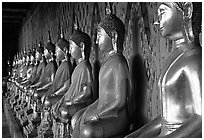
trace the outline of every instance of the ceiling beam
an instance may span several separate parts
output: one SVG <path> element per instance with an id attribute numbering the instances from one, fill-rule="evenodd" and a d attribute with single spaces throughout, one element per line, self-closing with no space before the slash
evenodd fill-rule
<path id="1" fill-rule="evenodd" d="M 25 13 L 29 10 L 27 9 L 19 9 L 15 8 L 17 9 L 11 8 L 2 8 L 2 11 L 5 12 L 10 12 L 21 13 Z"/>
<path id="2" fill-rule="evenodd" d="M 11 20 L 7 19 L 3 19 L 2 21 L 3 25 L 5 23 L 20 23 L 21 21 L 22 20 L 16 19 Z"/>
<path id="3" fill-rule="evenodd" d="M 3 21 L 5 19 L 21 19 L 25 16 L 13 15 L 3 15 L 2 13 L 2 17 Z"/>

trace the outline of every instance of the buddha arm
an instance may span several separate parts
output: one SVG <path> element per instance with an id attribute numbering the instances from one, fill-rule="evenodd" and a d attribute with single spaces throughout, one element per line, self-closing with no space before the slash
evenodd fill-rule
<path id="1" fill-rule="evenodd" d="M 52 85 L 52 81 L 50 81 L 50 82 L 43 86 L 36 89 L 38 91 L 45 90 L 46 89 L 50 89 L 48 88 Z"/>
<path id="2" fill-rule="evenodd" d="M 117 85 L 113 85 L 113 87 L 114 89 L 111 91 L 116 93 L 108 93 L 111 94 L 116 94 L 114 100 L 112 101 L 108 101 L 108 104 L 101 108 L 100 113 L 98 114 L 100 118 L 107 117 L 117 117 L 120 110 L 124 109 L 126 105 L 127 92 L 128 84 L 128 79 L 122 78 L 120 77 L 125 74 L 124 73 L 123 69 L 120 68 L 122 67 L 119 67 L 117 72 L 114 72 L 114 77 L 116 77 L 114 82 Z"/>
<path id="3" fill-rule="evenodd" d="M 87 98 L 91 96 L 91 86 L 87 84 L 87 85 L 84 86 L 82 92 L 81 90 L 80 94 L 75 97 L 70 101 L 68 102 L 71 102 L 75 104 L 75 103 L 86 102 Z"/>
<path id="4" fill-rule="evenodd" d="M 38 86 L 39 84 L 40 86 L 41 81 L 39 81 L 35 84 L 30 86 L 32 88 L 37 88 Z"/>
<path id="5" fill-rule="evenodd" d="M 70 77 L 64 84 L 64 85 L 52 94 L 53 96 L 65 93 L 69 88 L 68 84 L 69 86 L 70 84 Z"/>
<path id="6" fill-rule="evenodd" d="M 161 123 L 162 119 L 160 114 L 159 116 L 154 119 L 145 125 L 143 127 L 132 133 L 125 137 L 133 138 L 138 137 L 154 137 L 159 136 L 159 135 L 161 131 L 161 125 L 162 125 Z"/>
<path id="7" fill-rule="evenodd" d="M 186 137 L 190 138 L 195 137 L 193 138 L 198 137 L 202 137 L 202 117 L 200 115 L 194 114 L 189 120 L 175 131 L 172 133 L 164 137 L 178 138 L 181 137 Z"/>

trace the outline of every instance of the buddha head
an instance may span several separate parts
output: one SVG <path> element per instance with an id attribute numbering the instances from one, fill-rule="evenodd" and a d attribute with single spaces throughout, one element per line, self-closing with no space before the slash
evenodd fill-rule
<path id="1" fill-rule="evenodd" d="M 38 61 L 42 60 L 44 53 L 44 49 L 41 44 L 40 42 L 38 45 L 38 47 L 36 51 L 36 58 Z"/>
<path id="2" fill-rule="evenodd" d="M 47 60 L 52 59 L 54 58 L 55 52 L 55 46 L 51 41 L 50 33 L 48 30 L 48 41 L 45 46 L 44 53 L 45 57 Z"/>
<path id="3" fill-rule="evenodd" d="M 56 53 L 57 59 L 61 61 L 62 60 L 66 58 L 64 57 L 67 57 L 69 50 L 69 42 L 65 39 L 64 38 L 63 34 L 61 34 L 61 37 L 56 44 Z"/>
<path id="4" fill-rule="evenodd" d="M 70 53 L 72 57 L 76 60 L 80 59 L 81 58 L 88 60 L 90 55 L 91 45 L 91 39 L 89 35 L 84 32 L 83 32 L 80 30 L 75 30 L 75 31 L 72 35 L 69 40 L 70 46 Z"/>
<path id="5" fill-rule="evenodd" d="M 175 40 L 183 39 L 187 42 L 194 42 L 194 37 L 200 36 L 199 35 L 200 31 L 197 30 L 201 30 L 201 21 L 203 20 L 200 20 L 202 16 L 201 15 L 202 8 L 203 7 L 199 6 L 199 3 L 183 2 L 169 2 L 167 3 L 161 3 L 158 8 L 158 12 L 159 28 L 160 31 L 162 36 L 171 40 L 177 41 Z M 200 16 L 200 19 L 197 17 Z M 196 19 L 196 23 L 195 21 Z"/>
<path id="6" fill-rule="evenodd" d="M 123 23 L 121 19 L 119 19 L 116 15 L 112 14 L 107 14 L 102 20 L 99 24 L 97 34 L 97 40 L 96 42 L 99 46 L 102 51 L 109 52 L 114 49 L 115 50 L 121 52 L 122 52 L 123 48 L 124 37 L 125 33 L 125 28 Z"/>
<path id="7" fill-rule="evenodd" d="M 33 49 L 30 56 L 30 63 L 33 64 L 35 63 L 35 55 L 36 51 L 37 50 Z"/>
<path id="8" fill-rule="evenodd" d="M 24 51 L 22 57 L 22 63 L 23 65 L 26 64 L 26 59 L 27 55 L 26 51 Z"/>
<path id="9" fill-rule="evenodd" d="M 31 53 L 30 49 L 27 53 L 26 60 L 27 65 L 31 64 L 30 63 L 30 59 Z"/>
<path id="10" fill-rule="evenodd" d="M 45 46 L 44 50 L 44 54 L 46 59 L 50 59 L 53 58 L 54 54 L 55 56 L 55 45 L 50 41 L 49 40 Z"/>

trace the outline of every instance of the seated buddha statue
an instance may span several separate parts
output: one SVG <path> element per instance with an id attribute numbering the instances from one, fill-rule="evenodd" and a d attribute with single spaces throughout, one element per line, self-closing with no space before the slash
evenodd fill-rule
<path id="1" fill-rule="evenodd" d="M 46 60 L 47 64 L 45 68 L 45 72 L 40 78 L 38 82 L 38 83 L 35 84 L 35 90 L 36 88 L 35 94 L 39 94 L 34 96 L 36 96 L 40 95 L 42 93 L 47 91 L 51 85 L 54 79 L 55 74 L 57 69 L 57 64 L 55 60 L 55 49 L 56 49 L 55 45 L 51 42 L 50 33 L 49 34 L 49 38 L 47 44 L 46 44 L 44 49 L 44 53 Z"/>
<path id="2" fill-rule="evenodd" d="M 63 123 L 66 125 L 69 125 L 71 121 L 72 116 L 78 111 L 93 103 L 94 86 L 91 65 L 89 61 L 89 57 L 91 48 L 91 40 L 88 34 L 85 33 L 78 29 L 77 29 L 70 38 L 69 40 L 70 44 L 70 51 L 72 58 L 76 60 L 77 65 L 74 70 L 72 74 L 71 80 L 71 84 L 68 90 L 60 100 L 54 105 L 53 106 L 53 111 L 55 116 L 56 122 Z M 60 132 L 56 129 L 61 127 L 59 126 L 64 124 L 59 124 L 61 125 L 56 126 L 54 132 Z M 68 135 L 64 133 L 64 129 L 62 129 L 63 133 L 66 135 Z M 54 136 L 57 137 L 65 137 L 63 136 Z M 66 131 L 66 133 L 70 133 L 68 132 Z M 65 128 L 67 127 L 62 126 Z"/>
<path id="3" fill-rule="evenodd" d="M 35 63 L 31 63 L 31 52 L 29 49 L 29 51 L 26 58 L 27 68 L 27 74 L 26 79 L 25 77 L 23 81 L 22 79 L 21 85 L 25 85 L 28 81 L 29 77 L 30 79 L 32 68 L 33 70 L 34 64 Z"/>
<path id="4" fill-rule="evenodd" d="M 20 61 L 20 66 L 19 71 L 20 69 L 19 74 L 20 72 L 18 79 L 16 81 L 17 86 L 20 86 L 22 81 L 26 78 L 27 74 L 27 65 L 28 67 L 26 60 L 27 54 L 25 50 L 24 53 L 22 57 L 22 61 Z"/>
<path id="5" fill-rule="evenodd" d="M 30 76 L 27 80 L 27 82 L 25 82 L 25 86 L 28 87 L 28 85 L 30 85 L 33 81 L 36 76 L 38 64 L 39 64 L 35 57 L 36 51 L 34 48 L 32 52 L 31 51 L 30 60 L 30 65 L 32 68 Z"/>
<path id="6" fill-rule="evenodd" d="M 128 103 L 130 92 L 130 81 L 128 65 L 126 60 L 122 53 L 123 48 L 123 44 L 125 32 L 125 28 L 123 22 L 116 15 L 112 14 L 107 14 L 102 20 L 99 25 L 97 33 L 97 43 L 100 49 L 107 54 L 107 60 L 105 61 L 100 69 L 99 76 L 99 98 L 93 103 L 86 108 L 81 110 L 74 115 L 71 120 L 73 131 L 72 137 L 115 137 L 120 135 L 124 135 L 129 129 L 130 119 L 129 121 Z"/>
<path id="7" fill-rule="evenodd" d="M 65 39 L 64 39 L 63 35 L 62 35 L 60 40 L 57 42 L 56 47 L 56 52 L 57 60 L 61 62 L 58 68 L 53 81 L 52 84 L 47 91 L 41 94 L 43 102 L 42 107 L 44 111 L 43 114 L 42 120 L 40 125 L 38 128 L 38 136 L 40 137 L 44 137 L 44 135 L 49 128 L 52 128 L 49 126 L 53 123 L 48 122 L 47 119 L 48 116 L 46 114 L 48 113 L 50 117 L 51 113 L 50 110 L 51 105 L 58 101 L 65 93 L 69 88 L 70 87 L 71 79 L 72 67 L 70 62 L 69 49 L 69 42 Z"/>
<path id="8" fill-rule="evenodd" d="M 20 109 L 20 104 L 25 100 L 20 100 L 23 99 L 24 95 L 23 92 L 23 88 L 22 83 L 25 79 L 26 81 L 27 76 L 28 64 L 27 60 L 26 60 L 28 53 L 24 52 L 24 54 L 22 58 L 22 63 L 20 68 L 19 69 L 20 74 L 17 80 L 16 79 L 17 93 L 19 96 L 17 100 L 18 101 L 18 105 L 17 103 L 14 108 L 15 110 L 15 111 L 19 109 Z"/>
<path id="9" fill-rule="evenodd" d="M 55 73 L 57 69 L 57 65 L 54 57 L 55 53 L 55 45 L 51 42 L 50 35 L 48 41 L 48 42 L 45 46 L 44 50 L 44 54 L 47 62 L 47 64 L 45 68 L 45 73 L 43 73 L 43 76 L 42 74 L 38 82 L 38 83 L 35 84 L 35 86 L 34 97 L 38 96 L 43 92 L 44 92 L 49 89 L 50 84 L 51 85 L 54 78 Z M 38 101 L 37 105 L 40 106 L 40 101 Z M 38 99 L 39 98 L 35 99 L 38 100 Z"/>
<path id="10" fill-rule="evenodd" d="M 50 105 L 54 102 L 55 102 L 60 99 L 69 88 L 70 87 L 71 79 L 72 67 L 70 62 L 69 47 L 69 42 L 65 39 L 64 38 L 62 34 L 61 33 L 61 37 L 56 44 L 56 52 L 57 60 L 60 61 L 60 64 L 57 70 L 56 75 L 55 74 L 54 80 L 51 86 L 47 92 L 43 93 L 43 96 L 45 100 L 49 100 L 51 104 Z"/>
<path id="11" fill-rule="evenodd" d="M 38 47 L 36 51 L 36 55 L 35 53 L 36 57 L 36 61 L 40 61 L 39 62 L 37 69 L 36 75 L 32 82 L 32 83 L 27 86 L 28 89 L 32 89 L 35 88 L 35 84 L 36 84 L 38 83 L 41 76 L 45 73 L 45 69 L 46 63 L 44 56 L 44 46 L 43 48 L 41 42 L 40 44 L 39 42 Z"/>
<path id="12" fill-rule="evenodd" d="M 158 83 L 160 94 L 160 99 L 162 107 L 161 115 L 160 115 L 148 123 L 138 130 L 128 135 L 127 137 L 202 137 L 202 118 L 201 114 L 202 102 L 202 84 L 201 86 L 202 80 L 202 51 L 197 38 L 199 33 L 201 22 L 200 17 L 201 19 L 202 3 L 180 2 L 176 2 L 174 3 L 161 3 L 158 8 L 159 29 L 162 36 L 171 40 L 174 41 L 174 47 L 172 52 L 167 59 L 163 68 L 160 75 Z"/>

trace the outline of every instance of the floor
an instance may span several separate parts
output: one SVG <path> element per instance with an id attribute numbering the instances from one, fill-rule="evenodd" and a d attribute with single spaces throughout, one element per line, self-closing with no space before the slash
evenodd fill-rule
<path id="1" fill-rule="evenodd" d="M 6 118 L 4 111 L 3 109 L 2 111 L 2 138 L 11 138 L 10 132 L 9 129 Z"/>

